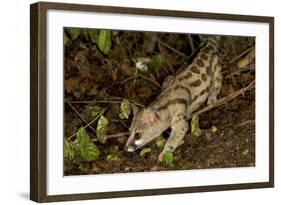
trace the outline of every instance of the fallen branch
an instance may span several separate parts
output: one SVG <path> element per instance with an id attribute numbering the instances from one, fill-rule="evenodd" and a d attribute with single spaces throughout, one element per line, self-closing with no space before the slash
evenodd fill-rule
<path id="1" fill-rule="evenodd" d="M 255 80 L 254 80 L 247 86 L 230 94 L 230 95 L 225 97 L 218 100 L 217 101 L 215 104 L 207 106 L 200 110 L 194 113 L 193 115 L 199 115 L 208 111 L 215 108 L 220 106 L 230 101 L 239 96 L 244 94 L 247 91 L 251 90 L 255 88 Z"/>
<path id="2" fill-rule="evenodd" d="M 108 135 L 105 136 L 106 139 L 110 139 L 117 138 L 129 135 L 129 132 L 122 132 L 120 133 L 119 133 Z M 99 139 L 95 138 L 91 140 L 94 142 L 97 142 L 98 140 Z"/>

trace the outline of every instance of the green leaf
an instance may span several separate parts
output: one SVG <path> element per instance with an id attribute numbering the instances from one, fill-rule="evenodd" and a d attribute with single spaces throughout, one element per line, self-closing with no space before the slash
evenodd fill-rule
<path id="1" fill-rule="evenodd" d="M 156 70 L 159 70 L 163 65 L 165 61 L 165 60 L 162 55 L 158 54 L 160 55 L 156 55 L 152 57 L 152 60 L 150 64 L 150 67 Z"/>
<path id="2" fill-rule="evenodd" d="M 83 160 L 88 162 L 91 161 L 98 159 L 100 155 L 100 152 L 98 148 L 91 140 L 91 139 L 85 129 L 86 128 L 81 127 L 78 131 L 76 135 L 75 143 L 78 148 L 79 148 L 80 154 Z"/>
<path id="3" fill-rule="evenodd" d="M 67 46 L 69 44 L 70 40 L 65 32 L 64 31 L 63 38 L 64 46 Z"/>
<path id="4" fill-rule="evenodd" d="M 171 165 L 172 164 L 174 159 L 173 152 L 169 151 L 167 151 L 163 156 L 163 161 L 165 164 L 166 165 Z"/>
<path id="5" fill-rule="evenodd" d="M 119 161 L 120 159 L 119 155 L 118 157 L 119 152 L 119 148 L 116 144 L 115 146 L 111 146 L 109 149 L 109 153 L 106 157 L 106 160 L 109 161 L 113 162 L 114 161 Z"/>
<path id="6" fill-rule="evenodd" d="M 106 160 L 109 161 L 114 162 L 115 161 L 119 161 L 120 160 L 119 156 L 113 154 L 109 154 L 108 156 L 107 154 Z"/>
<path id="7" fill-rule="evenodd" d="M 88 107 L 87 105 L 83 111 L 84 114 L 91 118 L 94 118 L 103 111 L 103 110 L 104 109 L 99 106 L 88 105 Z"/>
<path id="8" fill-rule="evenodd" d="M 121 102 L 120 108 L 120 112 L 119 117 L 121 119 L 129 119 L 129 117 L 131 113 L 131 106 L 129 101 L 125 99 Z"/>
<path id="9" fill-rule="evenodd" d="M 92 43 L 97 43 L 99 38 L 99 35 L 97 30 L 88 30 L 88 35 Z"/>
<path id="10" fill-rule="evenodd" d="M 191 122 L 191 131 L 192 135 L 196 136 L 194 137 L 198 137 L 200 136 L 202 132 L 199 126 L 199 119 L 198 115 L 193 115 Z"/>
<path id="11" fill-rule="evenodd" d="M 102 115 L 101 116 L 98 121 L 97 125 L 96 134 L 98 139 L 101 143 L 105 143 L 106 141 L 107 127 L 109 123 L 108 119 Z"/>
<path id="12" fill-rule="evenodd" d="M 64 145 L 63 150 L 65 159 L 66 158 L 73 159 L 74 157 L 74 148 L 72 142 L 68 141 L 69 140 L 64 139 Z"/>
<path id="13" fill-rule="evenodd" d="M 145 148 L 141 150 L 140 155 L 142 157 L 146 155 L 146 154 L 151 152 L 151 148 Z"/>
<path id="14" fill-rule="evenodd" d="M 111 146 L 109 149 L 109 153 L 113 155 L 118 155 L 119 149 L 118 145 L 114 145 L 116 146 Z"/>
<path id="15" fill-rule="evenodd" d="M 99 36 L 97 44 L 99 48 L 104 54 L 108 54 L 109 50 L 110 52 L 111 44 L 112 44 L 111 41 L 111 34 L 109 30 L 102 30 L 99 32 Z"/>
<path id="16" fill-rule="evenodd" d="M 160 136 L 156 138 L 156 143 L 157 147 L 162 149 L 164 146 L 166 142 L 166 140 L 161 134 Z"/>

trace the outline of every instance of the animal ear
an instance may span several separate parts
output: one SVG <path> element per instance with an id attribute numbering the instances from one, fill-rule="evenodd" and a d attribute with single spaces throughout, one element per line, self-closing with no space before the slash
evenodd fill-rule
<path id="1" fill-rule="evenodd" d="M 148 108 L 147 110 L 146 108 L 146 113 L 147 121 L 151 123 L 157 121 L 155 120 L 159 119 L 159 116 L 156 110 L 155 110 Z"/>
<path id="2" fill-rule="evenodd" d="M 132 105 L 133 115 L 136 116 L 136 115 L 139 111 L 139 109 L 136 105 L 132 104 L 130 105 Z"/>

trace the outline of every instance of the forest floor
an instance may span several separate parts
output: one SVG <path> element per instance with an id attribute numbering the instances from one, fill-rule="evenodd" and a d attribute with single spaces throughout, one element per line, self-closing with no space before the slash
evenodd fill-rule
<path id="1" fill-rule="evenodd" d="M 236 167 L 255 166 L 255 91 L 254 87 L 255 73 L 255 61 L 249 57 L 249 52 L 254 49 L 254 39 L 246 37 L 226 37 L 221 49 L 223 76 L 223 86 L 218 100 L 224 99 L 220 105 L 201 111 L 206 106 L 199 107 L 199 124 L 203 134 L 196 138 L 189 133 L 186 137 L 183 144 L 176 149 L 172 163 L 166 164 L 157 160 L 162 148 L 155 140 L 143 148 L 132 153 L 125 152 L 123 148 L 128 138 L 128 131 L 132 118 L 132 114 L 127 118 L 120 119 L 120 106 L 124 99 L 135 105 L 149 105 L 161 91 L 161 85 L 165 78 L 192 61 L 200 42 L 199 36 L 195 35 L 160 33 L 110 31 L 109 39 L 110 43 L 108 51 L 97 44 L 100 34 L 98 30 L 93 31 L 85 30 L 66 29 L 65 36 L 64 83 L 65 110 L 64 119 L 64 137 L 71 142 L 75 142 L 75 133 L 82 127 L 86 126 L 85 130 L 99 151 L 98 157 L 94 160 L 78 160 L 74 157 L 64 157 L 65 175 L 137 172 L 152 171 Z M 106 127 L 106 143 L 97 140 L 97 133 L 98 115 L 92 112 L 97 108 L 101 109 L 100 113 L 109 121 Z M 135 67 L 138 61 L 146 65 L 139 69 Z M 164 131 L 162 139 L 168 139 L 168 134 Z M 226 97 L 236 94 L 231 101 Z"/>

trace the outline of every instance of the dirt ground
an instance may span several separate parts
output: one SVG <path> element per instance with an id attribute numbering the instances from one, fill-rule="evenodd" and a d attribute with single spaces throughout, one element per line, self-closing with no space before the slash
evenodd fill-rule
<path id="1" fill-rule="evenodd" d="M 87 161 L 65 158 L 64 162 L 65 175 L 96 174 L 172 170 L 255 166 L 255 88 L 246 91 L 219 106 L 199 114 L 199 123 L 203 134 L 196 138 L 189 133 L 186 137 L 183 144 L 176 149 L 172 163 L 168 165 L 157 161 L 161 149 L 154 140 L 144 148 L 150 148 L 148 153 L 141 154 L 142 149 L 130 154 L 122 150 L 128 137 L 127 133 L 132 119 L 132 114 L 126 119 L 120 119 L 120 104 L 125 99 L 136 105 L 146 105 L 153 101 L 161 91 L 160 87 L 165 78 L 190 63 L 196 55 L 196 51 L 200 44 L 200 39 L 198 35 L 138 32 L 110 31 L 110 37 L 111 44 L 108 53 L 99 47 L 96 43 L 100 30 L 65 29 L 64 77 L 64 87 L 65 91 L 64 138 L 74 142 L 75 134 L 81 127 L 86 126 L 86 131 L 101 153 L 98 158 L 91 161 Z M 244 37 L 224 37 L 220 51 L 223 76 L 223 87 L 218 99 L 226 97 L 247 86 L 255 80 L 255 64 L 254 59 L 239 68 L 240 63 L 254 46 L 254 38 Z M 98 119 L 89 114 L 94 105 L 104 109 L 103 114 L 109 121 L 106 131 L 108 138 L 105 144 L 97 140 L 96 133 Z M 143 69 L 136 69 L 136 62 L 145 61 L 150 58 L 149 64 Z M 165 131 L 162 139 L 167 139 L 168 135 Z M 216 127 L 216 131 L 210 131 L 211 127 Z"/>

